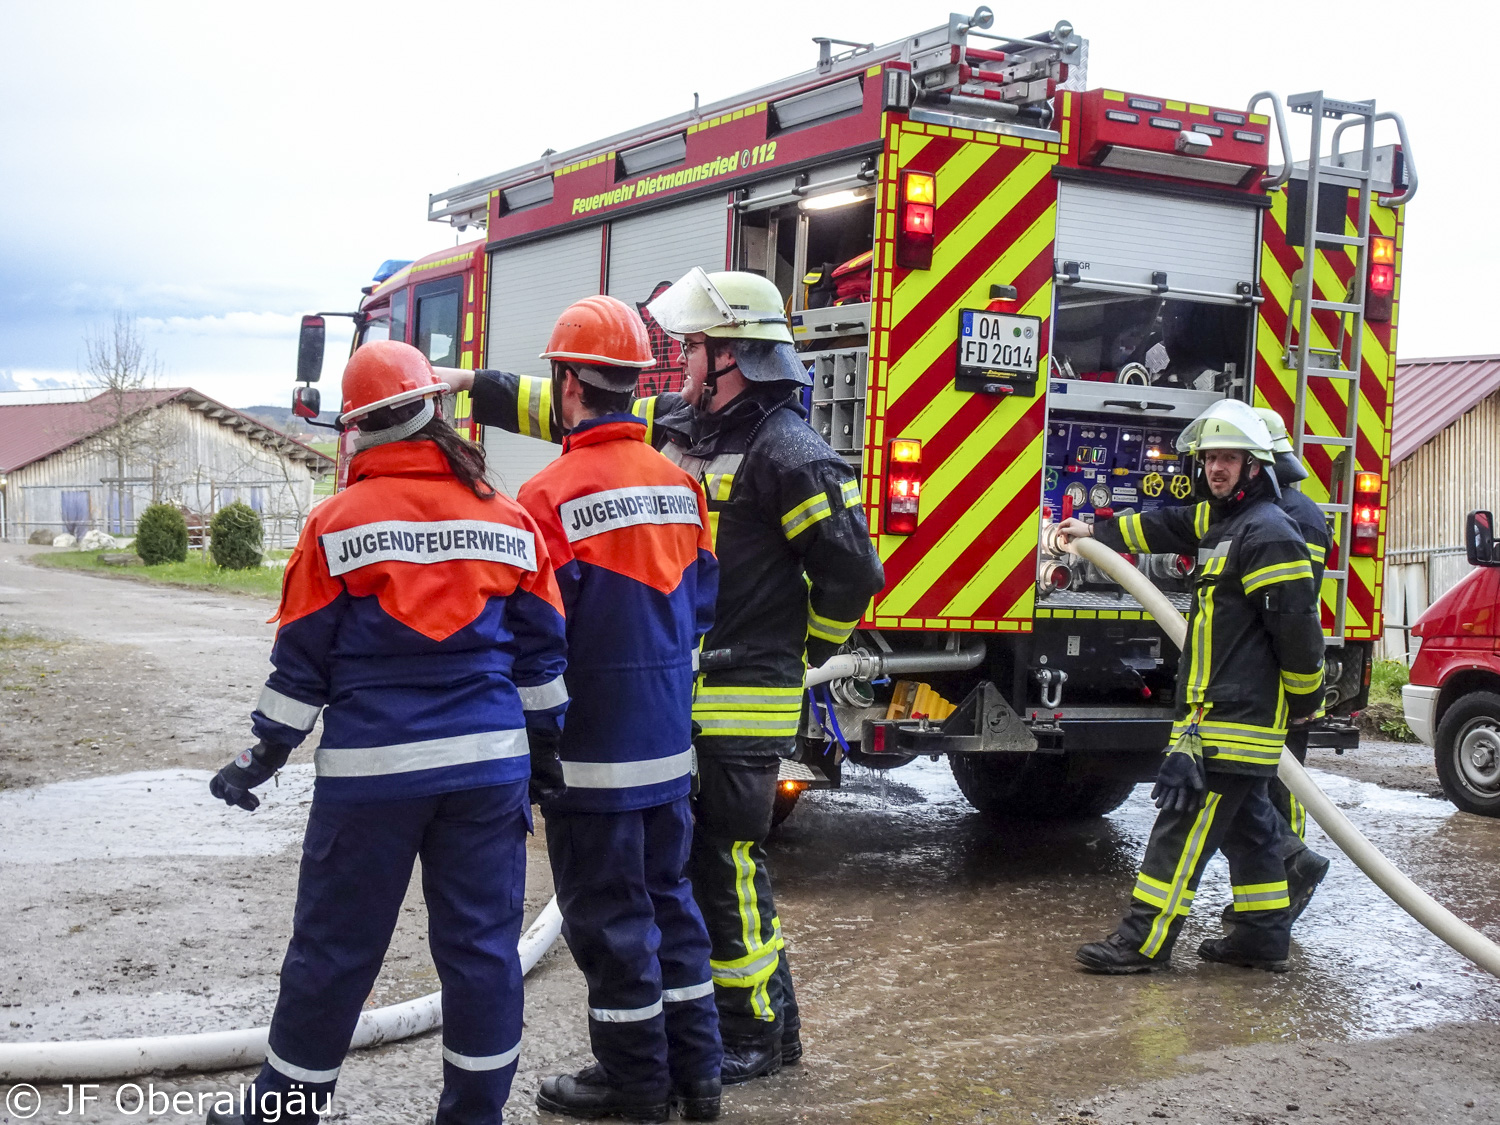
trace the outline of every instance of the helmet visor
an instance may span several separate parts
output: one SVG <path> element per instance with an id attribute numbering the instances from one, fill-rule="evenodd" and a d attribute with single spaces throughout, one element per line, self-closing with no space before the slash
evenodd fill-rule
<path id="1" fill-rule="evenodd" d="M 714 328 L 736 323 L 736 316 L 728 303 L 701 267 L 693 267 L 689 272 L 648 304 L 647 310 L 660 326 L 672 336 L 679 337 L 694 333 L 702 333 Z"/>

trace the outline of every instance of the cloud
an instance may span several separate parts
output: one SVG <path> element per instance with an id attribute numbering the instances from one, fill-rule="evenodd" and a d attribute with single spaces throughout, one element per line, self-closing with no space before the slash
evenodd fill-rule
<path id="1" fill-rule="evenodd" d="M 226 337 L 289 338 L 297 336 L 300 326 L 300 315 L 265 312 L 240 311 L 217 315 L 153 317 L 140 317 L 137 324 L 144 331 L 169 335 L 188 335 Z"/>

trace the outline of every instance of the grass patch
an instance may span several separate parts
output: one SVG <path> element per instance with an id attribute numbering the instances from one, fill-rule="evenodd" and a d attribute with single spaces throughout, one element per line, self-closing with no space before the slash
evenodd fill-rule
<path id="1" fill-rule="evenodd" d="M 38 565 L 82 571 L 145 582 L 193 588 L 209 588 L 276 599 L 280 597 L 284 568 L 255 567 L 245 570 L 230 570 L 219 567 L 198 552 L 190 552 L 187 562 L 167 563 L 151 566 L 118 567 L 105 565 L 98 560 L 98 552 L 54 552 L 31 556 Z"/>
<path id="2" fill-rule="evenodd" d="M 0 626 L 0 652 L 37 648 L 60 648 L 60 642 L 54 641 L 32 632 Z"/>
<path id="3" fill-rule="evenodd" d="M 1361 717 L 1361 724 L 1368 733 L 1403 742 L 1414 742 L 1418 741 L 1406 722 L 1400 689 L 1409 682 L 1409 670 L 1403 662 L 1395 660 L 1375 661 L 1372 667 L 1368 704 Z"/>

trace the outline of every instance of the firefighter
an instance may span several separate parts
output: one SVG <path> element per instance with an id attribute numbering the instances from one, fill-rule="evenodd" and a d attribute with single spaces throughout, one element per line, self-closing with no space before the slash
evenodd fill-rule
<path id="1" fill-rule="evenodd" d="M 808 427 L 799 394 L 811 381 L 796 353 L 778 289 L 760 275 L 738 272 L 706 273 L 696 267 L 647 306 L 656 323 L 682 343 L 683 390 L 636 401 L 633 411 L 646 422 L 647 440 L 703 483 L 721 576 L 713 628 L 705 639 L 693 715 L 703 732 L 696 740 L 699 776 L 690 877 L 713 944 L 712 967 L 725 1055 L 722 1074 L 726 1086 L 775 1072 L 801 1058 L 800 1021 L 768 873 L 764 843 L 770 829 L 781 756 L 791 754 L 800 715 L 804 667 L 820 665 L 842 646 L 883 582 L 882 566 L 869 537 L 857 481 L 846 463 Z M 452 373 L 456 388 L 472 387 L 475 420 L 544 439 L 555 438 L 550 381 L 505 372 Z"/>
<path id="2" fill-rule="evenodd" d="M 1281 494 L 1277 504 L 1292 519 L 1301 533 L 1310 556 L 1315 589 L 1321 591 L 1323 573 L 1332 543 L 1326 516 L 1320 508 L 1297 487 L 1309 474 L 1296 453 L 1281 415 L 1268 408 L 1256 408 L 1256 413 L 1266 424 L 1272 438 L 1275 457 L 1274 472 Z M 1276 776 L 1271 779 L 1269 793 L 1283 822 L 1283 858 L 1286 865 L 1293 922 L 1302 915 L 1331 866 L 1329 860 L 1306 845 L 1307 810 Z M 1286 744 L 1300 763 L 1306 761 L 1309 727 L 1304 723 L 1290 727 Z M 1232 921 L 1233 902 L 1224 908 L 1225 921 Z M 1324 714 L 1321 705 L 1313 718 Z"/>
<path id="3" fill-rule="evenodd" d="M 1205 960 L 1278 972 L 1287 970 L 1291 913 L 1278 819 L 1268 794 L 1290 722 L 1313 716 L 1321 695 L 1323 640 L 1311 562 L 1301 533 L 1276 503 L 1272 439 L 1263 421 L 1245 404 L 1226 399 L 1205 411 L 1179 438 L 1178 450 L 1199 457 L 1206 497 L 1195 506 L 1131 514 L 1089 525 L 1071 518 L 1059 526 L 1065 538 L 1093 535 L 1116 550 L 1197 555 L 1192 606 L 1178 672 L 1172 740 L 1152 793 L 1159 811 L 1128 912 L 1113 935 L 1078 949 L 1076 958 L 1089 972 L 1117 974 L 1169 968 L 1171 952 L 1209 857 L 1221 849 L 1229 862 L 1234 895 L 1234 924 L 1227 936 L 1202 942 L 1197 955 Z"/>
<path id="4" fill-rule="evenodd" d="M 283 963 L 265 1064 L 255 1081 L 247 1121 L 315 1122 L 326 1110 L 360 1011 L 375 981 L 419 855 L 433 956 L 442 985 L 444 1078 L 437 1125 L 487 1125 L 498 1122 L 512 1082 L 521 1036 L 522 982 L 518 954 L 531 800 L 556 798 L 564 782 L 557 750 L 566 697 L 563 607 L 541 533 L 524 509 L 485 483 L 483 451 L 458 436 L 434 411 L 434 397 L 446 389 L 417 348 L 383 340 L 361 346 L 343 375 L 341 424 L 359 427 L 349 487 L 313 510 L 286 571 L 270 675 L 251 719 L 258 743 L 219 772 L 209 785 L 213 796 L 250 811 L 260 803 L 251 791 L 272 777 L 323 714 L 290 946 Z M 210 1114 L 208 1122 L 239 1125 L 241 1117 Z"/>
<path id="5" fill-rule="evenodd" d="M 565 436 L 562 454 L 521 488 L 518 499 L 539 524 L 558 577 L 569 632 L 568 686 L 572 704 L 560 747 L 566 792 L 543 804 L 550 861 L 567 942 L 588 983 L 588 1025 L 596 1066 L 543 1081 L 536 1103 L 543 1110 L 586 1117 L 617 1115 L 643 1121 L 666 1121 L 671 1101 L 688 1120 L 711 1120 L 719 1116 L 721 1049 L 709 961 L 710 941 L 686 874 L 693 825 L 690 802 L 694 665 L 699 643 L 711 624 L 718 578 L 703 495 L 694 479 L 644 443 L 645 426 L 629 412 L 639 371 L 655 363 L 646 329 L 636 310 L 611 297 L 594 295 L 563 312 L 541 357 L 552 361 L 553 397 Z"/>

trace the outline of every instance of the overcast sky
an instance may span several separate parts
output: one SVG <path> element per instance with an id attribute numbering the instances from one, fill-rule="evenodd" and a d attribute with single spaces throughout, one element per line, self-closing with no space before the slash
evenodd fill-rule
<path id="1" fill-rule="evenodd" d="M 706 103 L 806 69 L 816 60 L 813 34 L 882 43 L 946 21 L 947 5 L 906 2 L 606 3 L 260 3 L 249 5 L 0 0 L 0 387 L 77 383 L 84 331 L 122 310 L 138 317 L 171 385 L 192 385 L 235 406 L 289 402 L 300 313 L 352 307 L 377 264 L 454 245 L 452 228 L 425 222 L 427 194 L 689 108 L 696 90 Z M 1026 36 L 1067 17 L 1090 42 L 1089 84 L 1234 107 L 1262 88 L 1285 94 L 1322 87 L 1333 97 L 1368 98 L 1405 115 L 1421 176 L 1420 195 L 1408 212 L 1399 351 L 1401 357 L 1500 352 L 1500 330 L 1486 286 L 1500 231 L 1477 204 L 1493 195 L 1498 159 L 1490 135 L 1487 48 L 1496 41 L 1494 8 L 1433 3 L 1122 4 L 1073 1 L 998 5 L 995 31 Z M 344 322 L 331 322 L 329 376 L 344 345 Z"/>

